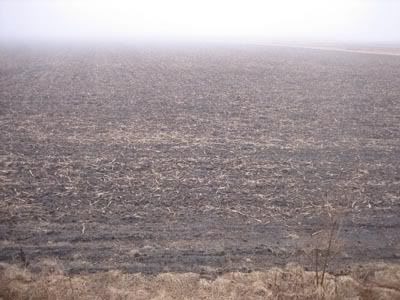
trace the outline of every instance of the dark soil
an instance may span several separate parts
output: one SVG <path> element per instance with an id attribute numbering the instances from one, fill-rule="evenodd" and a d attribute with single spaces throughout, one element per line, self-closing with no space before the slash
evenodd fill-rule
<path id="1" fill-rule="evenodd" d="M 340 273 L 350 265 L 379 261 L 400 263 L 400 57 L 275 47 L 139 48 L 46 49 L 3 47 L 0 55 L 0 261 L 19 261 L 34 268 L 35 262 L 44 257 L 57 257 L 70 272 L 122 269 L 132 272 L 190 271 L 208 273 L 235 270 L 249 271 L 298 261 L 312 268 L 312 249 L 327 247 L 325 238 L 332 220 L 338 220 L 337 245 L 330 268 Z"/>

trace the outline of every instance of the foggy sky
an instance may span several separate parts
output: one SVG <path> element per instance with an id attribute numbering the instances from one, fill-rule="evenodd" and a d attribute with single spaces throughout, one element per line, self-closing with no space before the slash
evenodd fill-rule
<path id="1" fill-rule="evenodd" d="M 400 1 L 392 0 L 288 0 L 273 1 L 265 0 L 204 0 L 200 1 L 188 0 L 144 0 L 140 1 L 106 0 L 30 0 L 0 0 L 0 41 L 4 42 L 37 40 L 42 41 L 110 41 L 119 40 L 128 42 L 140 39 L 169 40 L 211 40 L 253 42 L 276 40 L 339 42 L 377 42 L 400 43 Z"/>

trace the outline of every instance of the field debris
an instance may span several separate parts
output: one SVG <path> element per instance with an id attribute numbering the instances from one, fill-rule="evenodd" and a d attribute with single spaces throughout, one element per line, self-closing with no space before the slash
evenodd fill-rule
<path id="1" fill-rule="evenodd" d="M 202 269 L 215 268 L 226 272 L 241 271 L 259 271 L 296 261 L 312 272 L 316 256 L 323 273 L 345 270 L 350 263 L 378 262 L 398 263 L 400 256 L 400 188 L 400 57 L 261 46 L 174 49 L 116 48 L 105 48 L 0 49 L 0 260 L 9 263 L 21 260 L 20 249 L 24 253 L 26 262 L 34 263 L 44 257 L 58 257 L 69 272 L 121 270 L 137 273 L 156 274 L 166 272 L 201 273 Z M 327 202 L 340 214 L 340 238 L 343 246 L 327 251 L 335 254 L 331 261 L 321 260 L 319 249 L 313 261 L 308 258 L 321 246 L 309 243 L 330 232 L 325 223 Z M 132 249 L 139 249 L 133 256 Z"/>

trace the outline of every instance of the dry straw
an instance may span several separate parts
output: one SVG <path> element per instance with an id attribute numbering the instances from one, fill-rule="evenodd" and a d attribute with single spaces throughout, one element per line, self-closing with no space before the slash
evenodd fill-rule
<path id="1" fill-rule="evenodd" d="M 4 300 L 31 299 L 51 299 L 58 300 L 93 299 L 209 299 L 328 299 L 400 299 L 400 265 L 373 265 L 365 267 L 362 272 L 358 271 L 346 276 L 335 276 L 326 272 L 318 287 L 315 283 L 315 272 L 307 271 L 297 265 L 289 265 L 284 268 L 274 268 L 261 272 L 244 273 L 236 272 L 223 274 L 213 279 L 205 279 L 201 275 L 192 273 L 163 273 L 153 276 L 148 276 L 140 274 L 128 274 L 118 271 L 103 272 L 91 274 L 67 275 L 63 273 L 62 268 L 57 262 L 50 260 L 42 261 L 40 273 L 32 273 L 25 268 L 18 267 L 14 265 L 2 264 L 0 275 L 0 299 Z"/>

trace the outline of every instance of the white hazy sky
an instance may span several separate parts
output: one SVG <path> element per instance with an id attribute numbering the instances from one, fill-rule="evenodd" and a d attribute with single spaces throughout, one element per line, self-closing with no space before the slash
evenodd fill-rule
<path id="1" fill-rule="evenodd" d="M 173 40 L 221 40 L 232 41 L 305 40 L 317 41 L 400 42 L 400 0 L 241 0 L 145 0 L 141 1 L 107 0 L 30 0 L 0 0 L 0 39 L 4 41 L 21 40 L 118 40 L 127 41 L 140 39 Z"/>

